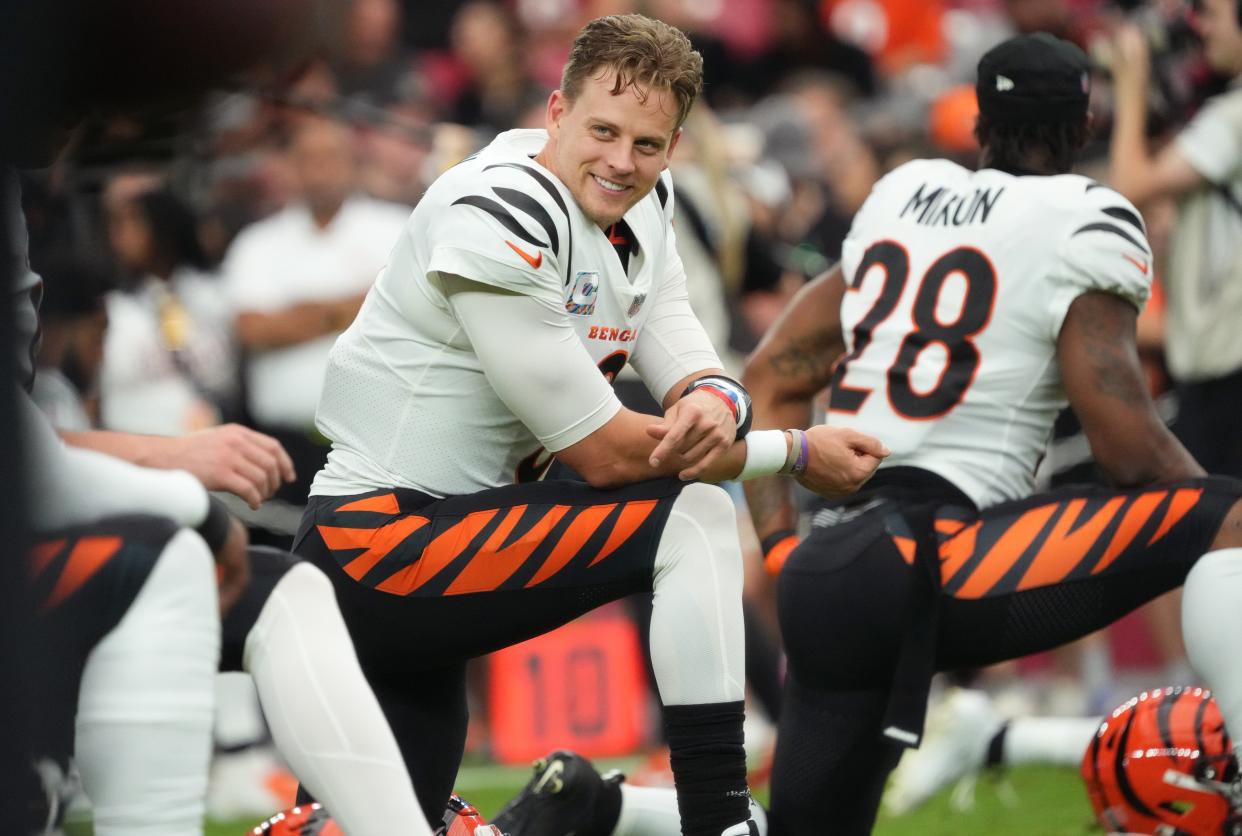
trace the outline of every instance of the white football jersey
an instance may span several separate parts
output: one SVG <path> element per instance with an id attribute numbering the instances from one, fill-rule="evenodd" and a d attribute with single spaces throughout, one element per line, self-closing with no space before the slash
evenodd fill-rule
<path id="1" fill-rule="evenodd" d="M 532 158 L 548 140 L 544 130 L 501 133 L 487 148 L 441 175 L 418 204 L 356 319 L 332 348 L 316 425 L 334 444 L 326 467 L 313 482 L 312 494 L 342 495 L 382 487 L 409 487 L 437 496 L 457 495 L 540 478 L 554 452 L 576 443 L 607 422 L 621 408 L 607 383 L 629 361 L 658 399 L 687 374 L 720 364 L 701 328 L 684 328 L 689 311 L 684 274 L 672 232 L 673 195 L 667 175 L 624 216 L 633 237 L 627 271 L 607 234 L 583 215 L 566 186 Z M 512 410 L 493 387 L 444 291 L 443 275 L 457 276 L 536 299 L 560 326 L 568 319 L 582 347 L 604 376 L 564 394 L 572 414 L 539 403 Z M 555 364 L 557 359 L 530 357 L 529 363 Z"/>
<path id="2" fill-rule="evenodd" d="M 1056 415 L 1066 404 L 1056 359 L 1057 337 L 1071 302 L 1091 289 L 1117 294 L 1141 309 L 1150 291 L 1152 256 L 1139 212 L 1116 192 L 1080 175 L 1016 176 L 992 169 L 975 172 L 945 160 L 917 160 L 899 167 L 879 181 L 856 217 L 843 247 L 842 267 L 848 288 L 841 311 L 847 351 L 834 376 L 828 423 L 850 426 L 879 437 L 893 451 L 882 467 L 915 466 L 940 474 L 982 507 L 1029 494 Z"/>

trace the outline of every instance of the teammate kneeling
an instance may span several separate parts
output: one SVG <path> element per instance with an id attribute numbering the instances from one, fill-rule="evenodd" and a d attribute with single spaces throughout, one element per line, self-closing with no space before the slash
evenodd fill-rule
<path id="1" fill-rule="evenodd" d="M 1242 726 L 1242 670 L 1232 649 L 1242 636 L 1242 483 L 1209 477 L 1164 427 L 1147 394 L 1135 347 L 1135 319 L 1149 292 L 1153 259 L 1139 212 L 1111 188 L 1067 172 L 1088 134 L 1089 64 L 1079 49 L 1045 34 L 1007 40 L 981 59 L 977 82 L 981 168 L 973 172 L 941 159 L 909 162 L 880 180 L 856 217 L 844 246 L 842 266 L 806 288 L 751 361 L 747 377 L 760 417 L 768 404 L 809 404 L 809 395 L 830 384 L 829 424 L 879 431 L 894 450 L 861 493 L 816 512 L 811 533 L 790 555 L 779 580 L 777 601 L 790 664 L 772 779 L 770 819 L 773 834 L 818 834 L 823 809 L 831 809 L 837 834 L 870 833 L 885 779 L 904 747 L 920 742 L 929 679 L 935 670 L 979 667 L 1063 644 L 1105 626 L 1148 600 L 1184 583 L 1183 628 L 1190 661 L 1214 692 L 1227 722 Z M 1068 400 L 1084 427 L 1096 460 L 1118 488 L 1065 489 L 1031 497 L 1034 473 L 1055 417 Z M 799 345 L 830 347 L 801 373 L 777 373 Z M 761 537 L 774 534 L 782 515 L 757 520 Z"/>
<path id="2" fill-rule="evenodd" d="M 584 27 L 547 109 L 547 131 L 510 131 L 438 179 L 419 204 L 356 319 L 332 350 L 317 422 L 334 447 L 315 483 L 294 549 L 331 576 L 359 657 L 399 742 L 429 820 L 452 788 L 466 738 L 465 661 L 556 627 L 609 600 L 653 590 L 652 657 L 665 715 L 684 835 L 717 836 L 749 820 L 741 726 L 744 670 L 740 551 L 732 502 L 720 488 L 691 482 L 787 472 L 826 494 L 847 494 L 869 477 L 884 449 L 853 429 L 750 433 L 749 398 L 739 383 L 722 376 L 719 359 L 687 303 L 684 271 L 673 242 L 674 194 L 664 170 L 701 83 L 701 59 L 680 31 L 638 15 L 601 18 Z M 661 420 L 622 409 L 609 382 L 628 361 L 666 409 Z M 587 481 L 539 481 L 554 455 Z"/>
<path id="3" fill-rule="evenodd" d="M 1210 686 L 1226 723 L 1242 728 L 1242 669 L 1235 654 L 1242 630 L 1242 483 L 1208 477 L 1161 423 L 1147 394 L 1135 347 L 1135 319 L 1150 290 L 1152 256 L 1141 215 L 1111 188 L 1067 172 L 1088 134 L 1089 64 L 1077 47 L 1043 34 L 1009 39 L 982 58 L 977 81 L 981 170 L 973 172 L 942 159 L 905 163 L 880 181 L 855 218 L 843 250 L 843 263 L 804 289 L 752 358 L 745 379 L 754 399 L 757 427 L 807 422 L 813 395 L 831 386 L 829 425 L 878 431 L 893 449 L 872 480 L 853 496 L 818 509 L 809 535 L 788 557 L 778 582 L 778 606 L 789 662 L 771 785 L 770 832 L 776 836 L 819 836 L 829 815 L 835 835 L 870 833 L 886 777 L 904 747 L 920 743 L 929 680 L 935 670 L 978 667 L 1057 646 L 1099 629 L 1152 598 L 1184 583 L 1183 628 L 1190 662 Z M 1068 400 L 1079 416 L 1097 461 L 1118 487 L 1063 490 L 1031 497 L 1035 471 L 1056 415 Z M 796 514 L 788 494 L 746 487 L 761 540 L 780 542 Z"/>
<path id="4" fill-rule="evenodd" d="M 214 698 L 214 681 L 220 645 L 220 622 L 213 552 L 224 568 L 245 562 L 245 533 L 188 473 L 145 470 L 101 454 L 65 449 L 32 401 L 21 391 L 18 400 L 30 464 L 31 522 L 36 541 L 29 555 L 30 592 L 36 613 L 31 641 L 42 661 L 31 689 L 40 701 L 34 735 L 37 756 L 61 763 L 73 752 L 94 809 L 94 832 L 100 836 L 196 836 L 201 835 Z M 50 822 L 31 822 L 40 833 Z"/>

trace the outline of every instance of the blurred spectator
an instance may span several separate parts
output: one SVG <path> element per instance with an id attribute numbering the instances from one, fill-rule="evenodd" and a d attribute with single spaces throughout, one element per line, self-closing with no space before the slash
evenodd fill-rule
<path id="1" fill-rule="evenodd" d="M 740 367 L 740 358 L 731 357 L 729 350 L 731 328 L 729 306 L 741 283 L 740 247 L 748 225 L 746 202 L 737 186 L 729 180 L 725 152 L 721 145 L 720 126 L 708 107 L 700 102 L 692 109 L 671 167 L 678 201 L 677 249 L 686 268 L 687 291 L 692 309 L 727 368 Z"/>
<path id="2" fill-rule="evenodd" d="M 815 71 L 808 71 L 796 77 L 789 86 L 793 102 L 803 116 L 808 127 L 818 176 L 823 183 L 827 184 L 836 207 L 850 218 L 860 208 L 879 175 L 875 153 L 865 142 L 858 125 L 847 109 L 848 93 L 831 74 Z"/>
<path id="3" fill-rule="evenodd" d="M 781 163 L 790 180 L 791 194 L 775 220 L 775 236 L 791 247 L 785 266 L 809 278 L 829 268 L 840 256 L 840 248 L 853 215 L 879 175 L 878 162 L 872 149 L 864 143 L 857 125 L 844 108 L 839 83 L 829 74 L 810 72 L 789 81 L 786 94 L 764 101 L 751 115 L 764 131 L 763 156 Z"/>
<path id="4" fill-rule="evenodd" d="M 178 435 L 216 424 L 237 405 L 236 353 L 229 312 L 218 279 L 207 272 L 208 263 L 198 239 L 197 219 L 184 202 L 165 189 L 135 191 L 135 184 L 119 178 L 109 191 L 106 208 L 109 240 L 117 263 L 128 279 L 123 289 L 110 292 L 107 298 L 108 327 L 101 376 L 101 422 L 104 428 L 141 433 Z"/>
<path id="5" fill-rule="evenodd" d="M 328 354 L 336 336 L 350 324 L 409 215 L 408 208 L 357 195 L 357 168 L 350 130 L 338 122 L 322 118 L 301 123 L 291 142 L 289 156 L 300 199 L 274 215 L 240 231 L 223 264 L 228 298 L 235 313 L 238 336 L 246 353 L 244 367 L 248 413 L 255 424 L 278 439 L 293 458 L 300 481 L 284 487 L 277 496 L 298 504 L 305 503 L 309 482 L 321 467 L 328 451 L 312 427 Z"/>
<path id="6" fill-rule="evenodd" d="M 416 203 L 434 175 L 430 172 L 433 130 L 428 112 L 418 104 L 404 103 L 366 112 L 360 129 L 359 180 L 362 190 L 372 197 L 409 206 Z"/>
<path id="7" fill-rule="evenodd" d="M 1116 13 L 1117 8 L 1132 10 L 1145 4 L 1139 0 L 1125 0 L 1112 5 L 1098 0 L 1004 0 L 1003 7 L 1013 27 L 1020 33 L 1046 32 L 1074 42 L 1084 49 L 1089 49 L 1096 38 L 1105 34 L 1107 23 L 1106 12 Z"/>
<path id="8" fill-rule="evenodd" d="M 947 56 L 943 21 L 946 4 L 940 0 L 820 0 L 819 11 L 826 29 L 842 40 L 856 45 L 870 55 L 887 77 L 897 75 L 918 64 L 937 64 Z"/>
<path id="9" fill-rule="evenodd" d="M 348 13 L 347 28 L 342 53 L 333 66 L 341 94 L 348 96 L 365 95 L 381 105 L 401 98 L 404 86 L 410 84 L 411 62 L 402 52 L 399 38 L 402 24 L 402 10 L 398 0 L 352 0 Z"/>
<path id="10" fill-rule="evenodd" d="M 404 11 L 402 41 L 420 51 L 446 48 L 448 41 L 448 34 L 456 7 L 460 4 L 460 0 L 401 0 Z"/>
<path id="11" fill-rule="evenodd" d="M 111 278 L 100 265 L 79 257 L 63 256 L 44 260 L 40 265 L 44 289 L 40 312 L 41 341 L 38 352 L 32 397 L 58 431 L 87 431 L 96 425 L 99 388 L 99 375 L 104 353 L 104 336 L 108 322 L 104 299 Z"/>
<path id="12" fill-rule="evenodd" d="M 872 57 L 855 42 L 844 40 L 823 24 L 812 2 L 805 0 L 776 0 L 772 8 L 774 19 L 774 41 L 743 69 L 741 81 L 751 96 L 758 97 L 778 88 L 783 81 L 795 74 L 810 71 L 818 71 L 838 77 L 853 95 L 872 96 L 878 91 Z"/>
<path id="13" fill-rule="evenodd" d="M 548 92 L 531 78 L 523 47 L 524 36 L 516 19 L 503 5 L 492 0 L 472 0 L 459 8 L 453 22 L 452 33 L 453 54 L 467 74 L 466 86 L 457 93 L 448 113 L 449 120 L 460 124 L 477 126 L 489 134 L 494 134 L 517 126 L 529 110 L 544 103 Z"/>
<path id="14" fill-rule="evenodd" d="M 1242 343 L 1237 334 L 1242 317 L 1242 261 L 1237 256 L 1237 242 L 1242 240 L 1242 31 L 1237 0 L 1204 0 L 1199 20 L 1206 59 L 1214 70 L 1233 79 L 1228 91 L 1209 100 L 1177 137 L 1152 157 L 1146 149 L 1145 132 L 1150 70 L 1147 40 L 1135 26 L 1125 26 L 1118 32 L 1113 59 L 1116 111 L 1111 151 L 1111 184 L 1139 206 L 1169 195 L 1178 198 L 1177 222 L 1170 236 L 1169 264 L 1165 281 L 1167 295 L 1166 352 L 1170 370 L 1177 384 L 1179 414 L 1175 429 L 1187 448 L 1209 472 L 1242 477 L 1242 438 L 1236 431 L 1237 404 L 1242 403 Z"/>

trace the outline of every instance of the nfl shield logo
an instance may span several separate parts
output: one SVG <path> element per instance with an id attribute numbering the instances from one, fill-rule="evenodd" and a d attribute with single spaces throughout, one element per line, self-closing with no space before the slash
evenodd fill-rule
<path id="1" fill-rule="evenodd" d="M 570 315 L 587 316 L 594 314 L 599 287 L 599 273 L 595 271 L 579 271 L 576 275 L 569 299 L 565 302 L 565 309 Z"/>
<path id="2" fill-rule="evenodd" d="M 639 312 L 647 297 L 647 293 L 639 293 L 634 298 L 627 311 L 627 317 L 632 318 Z"/>

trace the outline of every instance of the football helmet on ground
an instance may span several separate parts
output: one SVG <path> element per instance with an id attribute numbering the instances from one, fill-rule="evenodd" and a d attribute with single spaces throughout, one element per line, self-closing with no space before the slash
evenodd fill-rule
<path id="1" fill-rule="evenodd" d="M 1081 770 L 1094 811 L 1101 825 L 1111 834 L 1152 834 L 1156 836 L 1242 836 L 1242 782 L 1231 742 L 1218 707 L 1206 688 L 1174 687 L 1145 692 L 1127 701 L 1106 716 L 1083 758 Z"/>

